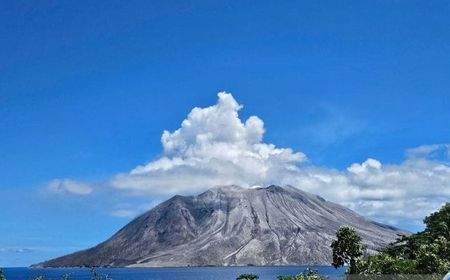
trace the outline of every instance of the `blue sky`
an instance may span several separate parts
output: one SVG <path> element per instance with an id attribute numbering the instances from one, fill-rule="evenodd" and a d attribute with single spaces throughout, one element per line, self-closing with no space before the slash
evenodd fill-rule
<path id="1" fill-rule="evenodd" d="M 296 161 L 302 176 L 318 175 L 343 178 L 359 186 L 366 184 L 352 177 L 357 171 L 373 169 L 379 179 L 385 173 L 415 174 L 420 170 L 447 170 L 450 138 L 450 81 L 447 76 L 450 69 L 450 9 L 448 1 L 360 1 L 319 1 L 312 1 L 106 1 L 13 1 L 0 3 L 0 195 L 2 199 L 0 210 L 0 266 L 23 266 L 96 244 L 108 237 L 127 222 L 134 213 L 141 212 L 173 194 L 153 189 L 136 190 L 134 182 L 118 187 L 111 179 L 166 156 L 172 161 L 175 156 L 166 152 L 160 143 L 163 130 L 176 131 L 193 107 L 221 106 L 216 93 L 223 91 L 231 92 L 233 100 L 245 106 L 238 112 L 242 122 L 254 115 L 264 122 L 263 142 L 305 154 L 308 159 Z M 395 217 L 376 211 L 383 199 L 360 195 L 352 200 L 338 201 L 364 214 L 414 231 L 421 228 L 417 217 L 401 216 L 408 208 L 398 208 Z M 441 189 L 449 187 L 449 177 L 440 173 L 437 179 L 433 177 L 403 182 L 414 189 L 415 201 L 402 201 L 406 206 L 412 203 L 438 205 L 450 197 Z M 431 198 L 415 188 L 436 187 L 441 199 Z M 68 191 L 68 184 L 74 188 L 84 186 L 93 192 L 82 195 Z M 174 192 L 192 193 L 202 189 L 173 188 Z M 387 196 L 392 203 L 401 196 Z M 132 196 L 123 193 L 130 189 L 136 191 Z M 52 183 L 60 193 L 50 192 Z M 316 184 L 304 188 L 313 191 Z"/>

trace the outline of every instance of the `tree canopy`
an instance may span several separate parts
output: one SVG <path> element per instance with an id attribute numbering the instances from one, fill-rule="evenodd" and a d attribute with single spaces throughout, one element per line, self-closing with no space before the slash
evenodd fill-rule
<path id="1" fill-rule="evenodd" d="M 236 279 L 237 280 L 255 280 L 259 279 L 259 276 L 258 276 L 254 274 L 243 274 L 239 275 Z"/>
<path id="2" fill-rule="evenodd" d="M 447 273 L 450 269 L 450 203 L 448 203 L 439 210 L 431 214 L 424 219 L 426 227 L 424 231 L 408 236 L 404 236 L 398 239 L 398 240 L 381 251 L 379 255 L 369 257 L 365 260 L 358 261 L 357 266 L 357 272 L 361 274 L 431 274 L 435 273 L 442 274 Z"/>
<path id="3" fill-rule="evenodd" d="M 331 245 L 333 252 L 333 262 L 332 264 L 336 269 L 345 265 L 349 265 L 349 273 L 352 274 L 356 272 L 356 262 L 363 254 L 365 247 L 362 243 L 362 239 L 356 232 L 353 228 L 346 226 L 341 226 L 338 230 L 336 234 L 336 240 L 333 240 Z"/>

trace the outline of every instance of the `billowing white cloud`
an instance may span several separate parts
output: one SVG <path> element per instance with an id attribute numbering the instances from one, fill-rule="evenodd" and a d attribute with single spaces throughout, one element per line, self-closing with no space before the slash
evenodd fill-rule
<path id="1" fill-rule="evenodd" d="M 69 179 L 55 179 L 51 181 L 50 181 L 47 186 L 48 190 L 55 193 L 69 193 L 79 195 L 86 195 L 92 193 L 93 189 L 89 184 Z"/>
<path id="2" fill-rule="evenodd" d="M 297 169 L 297 165 L 307 159 L 303 153 L 295 153 L 290 149 L 277 148 L 272 144 L 266 144 L 262 142 L 263 135 L 265 131 L 263 121 L 255 116 L 251 116 L 244 123 L 239 119 L 238 111 L 242 108 L 230 93 L 220 92 L 217 104 L 206 108 L 194 108 L 182 123 L 181 128 L 173 132 L 164 131 L 161 138 L 164 153 L 162 157 L 145 165 L 139 166 L 128 173 L 117 175 L 111 183 L 116 187 L 142 192 L 148 192 L 161 194 L 190 193 L 214 186 L 220 185 L 235 184 L 243 186 L 259 185 L 278 181 L 281 175 Z"/>
<path id="3" fill-rule="evenodd" d="M 238 112 L 242 108 L 230 93 L 220 92 L 217 104 L 206 108 L 194 108 L 182 123 L 180 128 L 172 132 L 164 131 L 161 138 L 163 153 L 159 158 L 125 173 L 119 174 L 111 179 L 110 183 L 114 188 L 127 191 L 128 194 L 141 194 L 164 195 L 197 193 L 213 186 L 233 184 L 250 187 L 256 185 L 262 186 L 271 184 L 292 185 L 307 191 L 318 194 L 332 201 L 343 204 L 361 213 L 385 222 L 393 223 L 405 220 L 419 222 L 425 216 L 450 199 L 450 187 L 449 144 L 425 145 L 406 151 L 406 159 L 398 164 L 385 164 L 375 159 L 370 158 L 361 163 L 353 163 L 344 170 L 317 167 L 310 164 L 301 164 L 308 160 L 303 153 L 294 151 L 288 148 L 281 148 L 262 142 L 265 131 L 263 120 L 251 115 L 244 123 L 239 117 Z M 65 179 L 50 182 L 50 188 L 78 194 L 89 194 L 92 190 L 88 185 Z M 113 216 L 130 217 L 138 213 L 129 207 L 122 207 L 112 211 Z"/>
<path id="4" fill-rule="evenodd" d="M 377 160 L 369 159 L 362 163 L 354 163 L 344 171 L 340 171 L 331 169 L 310 167 L 306 168 L 300 168 L 289 177 L 284 177 L 283 183 L 290 184 L 311 192 L 319 194 L 333 201 L 346 205 L 359 212 L 391 223 L 407 219 L 411 221 L 420 221 L 426 215 L 440 207 L 443 203 L 450 200 L 450 168 L 447 163 L 420 158 L 406 160 L 399 164 L 382 164 Z"/>

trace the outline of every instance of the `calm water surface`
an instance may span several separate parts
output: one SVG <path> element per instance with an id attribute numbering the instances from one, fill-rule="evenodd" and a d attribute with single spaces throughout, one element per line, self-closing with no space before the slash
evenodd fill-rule
<path id="1" fill-rule="evenodd" d="M 234 280 L 239 275 L 245 273 L 251 273 L 259 275 L 261 280 L 276 280 L 278 275 L 293 275 L 302 272 L 308 267 L 317 270 L 320 274 L 329 276 L 329 280 L 339 279 L 344 272 L 342 269 L 337 270 L 329 266 L 287 266 L 285 267 L 200 267 L 178 268 L 121 268 L 99 269 L 97 270 L 104 274 L 109 274 L 113 280 Z M 72 279 L 77 280 L 91 280 L 91 274 L 89 269 L 72 268 L 62 269 L 44 269 L 22 268 L 5 268 L 4 273 L 7 280 L 28 280 L 33 277 L 41 275 L 47 280 L 60 280 L 62 275 L 68 273 L 72 273 Z"/>

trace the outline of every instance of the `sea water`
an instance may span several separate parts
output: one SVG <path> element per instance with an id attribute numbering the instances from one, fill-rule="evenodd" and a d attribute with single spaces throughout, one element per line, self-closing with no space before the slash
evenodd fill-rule
<path id="1" fill-rule="evenodd" d="M 327 276 L 332 280 L 341 278 L 345 271 L 344 269 L 335 269 L 329 266 L 301 266 L 265 267 L 250 266 L 246 267 L 194 267 L 172 268 L 118 268 L 98 269 L 97 271 L 105 275 L 108 274 L 112 280 L 235 280 L 240 274 L 249 273 L 258 275 L 260 280 L 276 280 L 278 275 L 294 275 L 302 272 L 309 268 L 317 270 L 319 274 Z M 77 268 L 54 268 L 50 269 L 26 268 L 5 268 L 3 271 L 7 280 L 28 280 L 38 276 L 44 276 L 46 280 L 60 280 L 63 274 L 71 273 L 73 280 L 91 280 L 91 272 L 89 269 Z"/>

